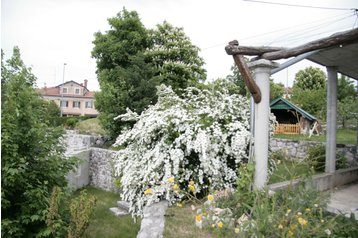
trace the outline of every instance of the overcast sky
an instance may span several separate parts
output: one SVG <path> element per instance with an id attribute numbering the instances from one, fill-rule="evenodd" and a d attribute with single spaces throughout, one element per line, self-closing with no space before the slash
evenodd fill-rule
<path id="1" fill-rule="evenodd" d="M 262 0 L 268 2 L 312 6 L 321 8 L 296 7 L 259 2 L 238 0 L 223 0 L 219 1 L 201 0 L 30 0 L 1 0 L 1 46 L 5 53 L 5 58 L 11 57 L 13 46 L 18 46 L 25 64 L 32 67 L 34 73 L 38 79 L 37 83 L 38 87 L 49 86 L 55 86 L 62 83 L 63 77 L 63 64 L 67 64 L 65 68 L 65 81 L 73 80 L 81 83 L 85 79 L 89 80 L 88 86 L 90 90 L 99 90 L 96 74 L 96 62 L 91 57 L 93 34 L 98 31 L 104 32 L 109 29 L 107 19 L 114 16 L 125 7 L 129 10 L 137 11 L 145 27 L 152 28 L 166 20 L 176 27 L 182 27 L 193 43 L 201 49 L 201 55 L 204 59 L 209 80 L 226 77 L 230 72 L 233 61 L 232 57 L 227 55 L 224 48 L 230 40 L 236 39 L 243 45 L 259 46 L 263 45 L 291 47 L 341 31 L 348 30 L 358 26 L 357 13 L 349 9 L 358 8 L 358 0 Z M 276 82 L 280 82 L 291 85 L 295 74 L 298 70 L 313 64 L 306 61 L 298 64 L 273 76 Z M 339 9 L 324 9 L 320 7 L 333 8 Z"/>

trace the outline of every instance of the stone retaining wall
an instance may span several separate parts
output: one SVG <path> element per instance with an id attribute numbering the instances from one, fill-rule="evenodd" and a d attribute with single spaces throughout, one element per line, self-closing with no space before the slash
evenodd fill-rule
<path id="1" fill-rule="evenodd" d="M 97 146 L 101 137 L 88 135 L 79 135 L 72 131 L 68 131 L 65 137 L 65 141 L 68 146 L 67 147 L 66 156 L 78 156 L 83 162 L 76 171 L 71 172 L 68 177 L 69 182 L 73 187 L 78 188 L 89 185 L 103 189 L 107 191 L 118 191 L 114 184 L 115 180 L 114 174 L 113 163 L 115 157 L 116 151 L 108 150 L 99 148 L 95 148 L 92 146 Z M 291 158 L 304 159 L 307 155 L 308 148 L 315 145 L 324 143 L 308 141 L 298 141 L 282 139 L 272 139 L 270 143 L 272 151 L 283 150 L 287 157 Z M 337 144 L 337 151 L 342 152 L 349 161 L 354 161 L 358 164 L 357 145 L 345 145 Z"/>
<path id="2" fill-rule="evenodd" d="M 115 180 L 113 165 L 113 161 L 115 158 L 116 151 L 109 150 L 97 148 L 91 148 L 91 151 L 89 163 L 89 177 L 90 185 L 96 187 L 103 189 L 107 191 L 116 191 L 117 189 L 114 184 Z"/>
<path id="3" fill-rule="evenodd" d="M 326 144 L 321 142 L 305 141 L 301 141 L 282 139 L 271 139 L 270 144 L 272 151 L 276 151 L 281 150 L 284 152 L 287 157 L 292 158 L 303 159 L 307 157 L 307 153 L 309 148 L 316 145 L 324 145 Z M 357 149 L 357 145 L 351 145 L 337 144 L 337 151 L 343 153 L 344 156 L 350 161 L 356 161 L 357 163 L 358 158 Z"/>

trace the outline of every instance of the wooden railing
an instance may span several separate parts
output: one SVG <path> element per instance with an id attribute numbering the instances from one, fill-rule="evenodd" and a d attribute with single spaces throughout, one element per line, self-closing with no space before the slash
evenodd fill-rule
<path id="1" fill-rule="evenodd" d="M 298 123 L 296 124 L 277 124 L 275 128 L 275 134 L 300 134 L 300 124 Z"/>

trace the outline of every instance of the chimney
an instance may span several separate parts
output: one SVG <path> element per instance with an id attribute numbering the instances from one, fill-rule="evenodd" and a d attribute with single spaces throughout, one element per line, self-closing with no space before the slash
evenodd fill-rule
<path id="1" fill-rule="evenodd" d="M 87 88 L 87 86 L 88 80 L 86 78 L 84 81 L 84 87 Z"/>

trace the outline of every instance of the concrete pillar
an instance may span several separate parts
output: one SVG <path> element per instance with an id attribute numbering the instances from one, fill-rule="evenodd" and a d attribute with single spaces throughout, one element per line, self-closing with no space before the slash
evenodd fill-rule
<path id="1" fill-rule="evenodd" d="M 260 103 L 254 105 L 254 153 L 255 168 L 254 183 L 255 188 L 261 189 L 266 185 L 267 179 L 268 157 L 269 133 L 269 116 L 270 110 L 269 105 L 270 85 L 269 78 L 271 74 L 272 69 L 278 66 L 278 64 L 265 59 L 261 59 L 250 63 L 248 65 L 253 74 L 256 83 L 260 89 L 262 98 Z"/>
<path id="2" fill-rule="evenodd" d="M 333 173 L 335 171 L 336 155 L 336 143 L 337 107 L 337 67 L 328 66 L 327 69 L 328 80 L 327 83 L 327 115 L 326 138 L 326 155 L 325 172 L 329 173 Z"/>

